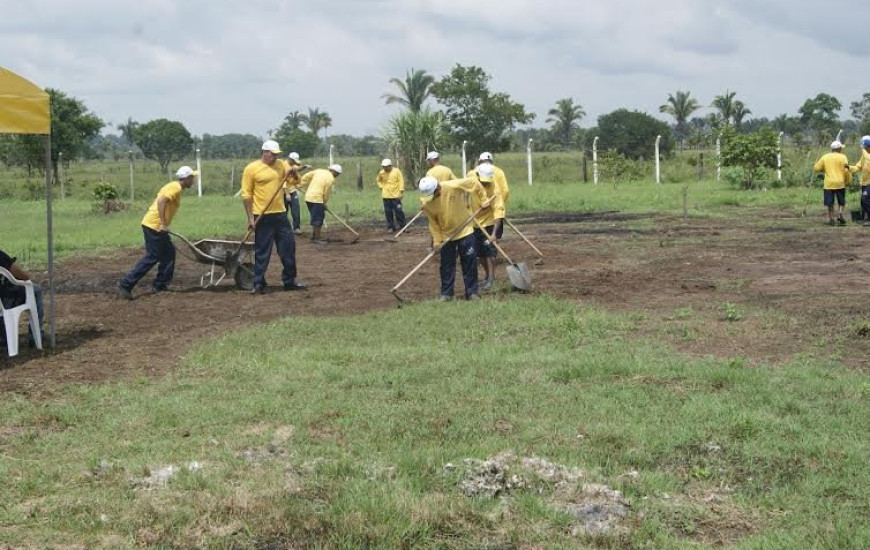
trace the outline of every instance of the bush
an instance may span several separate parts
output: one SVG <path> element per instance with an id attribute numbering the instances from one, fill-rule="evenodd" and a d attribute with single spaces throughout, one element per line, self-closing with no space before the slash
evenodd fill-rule
<path id="1" fill-rule="evenodd" d="M 119 192 L 116 186 L 110 183 L 99 183 L 94 187 L 93 194 L 94 198 L 98 201 L 94 206 L 94 210 L 101 213 L 106 214 L 114 212 L 122 212 L 128 210 L 129 206 L 122 201 L 118 200 Z"/>

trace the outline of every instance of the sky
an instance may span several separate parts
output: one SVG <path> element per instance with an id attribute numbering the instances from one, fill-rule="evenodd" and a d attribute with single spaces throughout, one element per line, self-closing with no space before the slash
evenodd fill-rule
<path id="1" fill-rule="evenodd" d="M 593 126 L 598 116 L 625 106 L 668 119 L 657 110 L 675 90 L 687 90 L 705 106 L 726 90 L 735 91 L 756 117 L 795 114 L 804 100 L 824 91 L 843 102 L 842 118 L 849 118 L 849 104 L 870 90 L 870 34 L 870 7 L 865 0 L 849 0 L 835 4 L 813 0 L 346 0 L 252 2 L 247 0 L 0 0 L 0 64 L 41 86 L 59 89 L 81 100 L 104 121 L 116 125 L 131 117 L 141 123 L 158 117 L 182 121 L 193 134 L 249 133 L 263 137 L 291 111 L 317 107 L 328 112 L 333 120 L 332 134 L 378 134 L 400 106 L 386 106 L 381 95 L 396 91 L 388 79 L 404 76 L 409 68 L 423 69 L 439 78 L 457 64 L 480 66 L 491 75 L 490 89 L 506 93 L 537 115 L 531 127 L 547 126 L 547 112 L 559 98 L 572 97 L 588 114 L 580 125 Z"/>

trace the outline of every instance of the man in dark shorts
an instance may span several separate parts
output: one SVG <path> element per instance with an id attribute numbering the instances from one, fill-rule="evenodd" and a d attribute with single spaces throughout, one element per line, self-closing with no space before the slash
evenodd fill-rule
<path id="1" fill-rule="evenodd" d="M 831 145 L 831 152 L 824 155 L 816 162 L 813 168 L 813 172 L 821 172 L 825 173 L 824 184 L 824 204 L 827 208 L 829 225 L 847 225 L 843 214 L 845 203 L 845 188 L 851 184 L 852 177 L 848 159 L 842 152 L 843 145 L 838 141 L 833 141 Z M 834 217 L 834 203 L 835 199 L 838 205 L 838 213 L 836 223 Z"/>
<path id="2" fill-rule="evenodd" d="M 477 240 L 478 258 L 484 269 L 484 280 L 480 286 L 483 291 L 491 290 L 494 283 L 495 269 L 495 259 L 497 255 L 497 250 L 493 244 L 498 238 L 497 233 L 503 222 L 503 217 L 497 218 L 497 214 L 504 211 L 501 197 L 494 180 L 494 168 L 492 164 L 482 164 L 468 174 L 469 178 L 476 179 L 484 189 L 486 199 L 490 200 L 490 208 L 483 209 L 475 220 L 474 234 Z M 471 209 L 476 212 L 481 206 L 476 196 L 472 195 Z M 486 233 L 492 238 L 487 238 Z M 482 230 L 481 225 L 486 232 Z"/>

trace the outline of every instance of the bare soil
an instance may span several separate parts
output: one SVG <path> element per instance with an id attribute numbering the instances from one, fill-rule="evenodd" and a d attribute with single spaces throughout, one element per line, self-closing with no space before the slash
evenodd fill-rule
<path id="1" fill-rule="evenodd" d="M 798 353 L 836 360 L 858 369 L 870 369 L 870 304 L 867 295 L 870 249 L 870 229 L 854 225 L 843 228 L 824 227 L 820 219 L 771 217 L 750 220 L 688 219 L 611 212 L 594 214 L 529 214 L 513 220 L 546 255 L 543 265 L 534 265 L 535 253 L 508 229 L 502 243 L 509 253 L 532 267 L 534 290 L 629 314 L 640 336 L 661 339 L 686 353 L 734 358 L 753 364 L 789 362 Z M 266 296 L 250 296 L 226 280 L 219 288 L 199 289 L 199 278 L 206 267 L 179 255 L 172 292 L 150 294 L 150 273 L 135 290 L 136 299 L 130 303 L 115 296 L 117 281 L 141 256 L 141 249 L 120 250 L 111 254 L 67 260 L 58 267 L 56 279 L 57 352 L 49 355 L 24 348 L 18 357 L 0 359 L 0 391 L 48 397 L 63 383 L 97 383 L 140 376 L 159 377 L 174 367 L 191 346 L 234 329 L 286 316 L 341 316 L 398 307 L 389 290 L 425 255 L 428 237 L 422 222 L 396 244 L 382 240 L 389 235 L 364 224 L 360 243 L 349 245 L 350 235 L 330 227 L 331 243 L 317 246 L 306 238 L 297 239 L 299 279 L 312 285 L 307 292 L 281 292 L 279 260 L 273 256 L 267 279 L 274 285 Z M 426 265 L 399 292 L 407 300 L 422 300 L 438 297 L 437 257 Z M 501 265 L 499 299 L 507 297 L 508 281 Z"/>

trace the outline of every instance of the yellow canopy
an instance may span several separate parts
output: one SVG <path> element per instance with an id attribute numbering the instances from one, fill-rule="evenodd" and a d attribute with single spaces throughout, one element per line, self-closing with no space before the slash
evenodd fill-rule
<path id="1" fill-rule="evenodd" d="M 37 134 L 46 135 L 51 133 L 51 120 L 49 95 L 37 86 L 13 72 L 0 67 L 0 134 Z"/>

